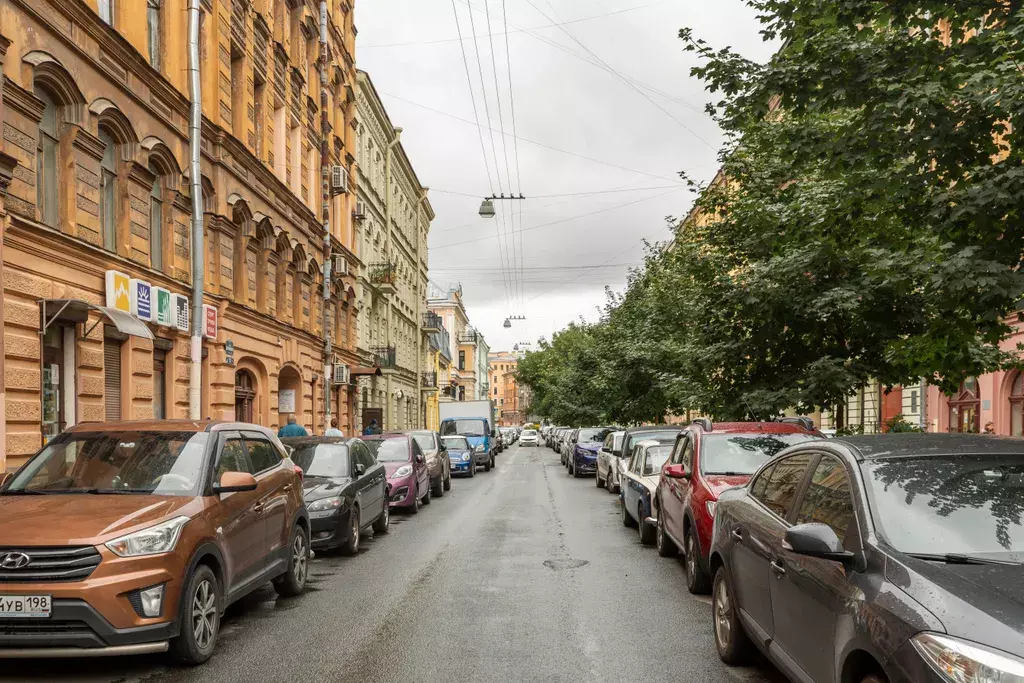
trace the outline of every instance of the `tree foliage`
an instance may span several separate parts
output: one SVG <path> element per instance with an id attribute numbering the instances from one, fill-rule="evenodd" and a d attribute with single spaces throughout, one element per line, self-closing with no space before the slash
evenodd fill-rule
<path id="1" fill-rule="evenodd" d="M 924 379 L 952 393 L 963 378 L 1018 364 L 1018 355 L 1000 350 L 1024 291 L 1024 176 L 1019 121 L 1024 105 L 1024 12 L 1019 1 L 993 0 L 746 0 L 762 20 L 764 38 L 784 45 L 768 64 L 756 64 L 729 48 L 715 49 L 683 28 L 680 39 L 702 62 L 692 71 L 718 99 L 709 109 L 728 137 L 719 178 L 701 190 L 690 218 L 678 225 L 670 248 L 653 250 L 623 296 L 612 297 L 600 323 L 573 328 L 579 353 L 558 352 L 561 335 L 527 359 L 530 365 L 545 365 L 549 374 L 522 377 L 533 388 L 549 383 L 542 414 L 554 416 L 557 402 L 576 396 L 587 415 L 632 422 L 692 408 L 718 417 L 768 416 L 790 406 L 806 411 L 837 405 L 874 377 L 887 386 Z"/>

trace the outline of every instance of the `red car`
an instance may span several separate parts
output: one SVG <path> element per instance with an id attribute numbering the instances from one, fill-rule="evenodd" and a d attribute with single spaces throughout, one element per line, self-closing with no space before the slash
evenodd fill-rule
<path id="1" fill-rule="evenodd" d="M 809 418 L 785 418 L 775 422 L 724 422 L 713 425 L 709 419 L 697 419 L 679 434 L 670 457 L 661 472 L 653 506 L 656 519 L 655 540 L 660 557 L 671 557 L 683 551 L 688 588 L 691 593 L 707 593 L 710 588 L 709 552 L 712 538 L 715 507 L 720 493 L 726 489 L 745 484 L 763 462 L 789 446 L 809 440 L 824 438 Z"/>

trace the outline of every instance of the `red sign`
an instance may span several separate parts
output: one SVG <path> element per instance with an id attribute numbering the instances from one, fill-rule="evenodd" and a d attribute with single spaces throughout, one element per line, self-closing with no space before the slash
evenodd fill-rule
<path id="1" fill-rule="evenodd" d="M 211 339 L 216 339 L 218 331 L 218 311 L 216 307 L 204 304 L 204 337 Z"/>

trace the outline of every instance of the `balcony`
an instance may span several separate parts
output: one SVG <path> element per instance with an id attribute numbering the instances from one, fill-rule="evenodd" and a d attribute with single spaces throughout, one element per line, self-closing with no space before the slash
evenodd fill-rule
<path id="1" fill-rule="evenodd" d="M 380 367 L 383 372 L 395 371 L 397 367 L 397 351 L 395 346 L 381 346 L 379 347 L 372 347 L 370 351 L 374 359 L 374 363 Z"/>
<path id="2" fill-rule="evenodd" d="M 422 326 L 422 331 L 428 333 L 437 333 L 441 331 L 442 327 L 442 320 L 440 316 L 432 312 L 428 312 L 423 315 Z"/>
<path id="3" fill-rule="evenodd" d="M 438 388 L 438 377 L 436 372 L 422 372 L 421 388 L 425 391 L 436 391 Z"/>
<path id="4" fill-rule="evenodd" d="M 371 284 L 384 294 L 393 294 L 396 292 L 397 270 L 395 264 L 387 262 L 378 262 L 370 265 L 369 270 L 369 279 Z"/>
<path id="5" fill-rule="evenodd" d="M 470 344 L 474 344 L 478 342 L 479 336 L 478 332 L 473 331 L 471 332 L 465 332 L 459 335 L 458 338 L 459 343 Z"/>

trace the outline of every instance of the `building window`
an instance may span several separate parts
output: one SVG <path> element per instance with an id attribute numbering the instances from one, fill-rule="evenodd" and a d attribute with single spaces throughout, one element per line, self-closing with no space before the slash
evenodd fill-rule
<path id="1" fill-rule="evenodd" d="M 104 151 L 101 162 L 100 213 L 103 245 L 105 249 L 116 252 L 116 192 L 117 180 L 116 157 L 116 145 L 113 139 L 106 130 L 100 129 L 99 138 L 104 147 Z"/>
<path id="2" fill-rule="evenodd" d="M 149 62 L 152 67 L 159 71 L 161 67 L 161 54 L 162 50 L 161 29 L 161 0 L 147 0 L 147 33 L 149 52 Z"/>
<path id="3" fill-rule="evenodd" d="M 958 393 L 949 399 L 949 431 L 963 433 L 980 433 L 980 395 L 977 378 L 967 378 L 961 384 Z"/>
<path id="4" fill-rule="evenodd" d="M 1024 373 L 1018 373 L 1012 385 L 1010 396 L 1011 410 L 1011 436 L 1024 436 Z"/>
<path id="5" fill-rule="evenodd" d="M 244 53 L 232 43 L 230 56 L 231 76 L 231 95 L 232 131 L 235 138 L 244 143 L 246 142 L 245 131 L 246 106 L 245 91 L 245 76 L 243 71 L 244 61 Z"/>
<path id="6" fill-rule="evenodd" d="M 74 389 L 76 385 L 75 370 L 76 365 L 75 350 L 75 327 L 71 325 L 50 324 L 43 338 L 42 407 L 42 435 L 44 444 L 67 428 L 75 424 L 76 393 Z"/>
<path id="7" fill-rule="evenodd" d="M 466 356 L 465 351 L 461 350 L 459 352 L 459 359 L 458 366 L 459 370 L 465 370 L 465 364 Z"/>
<path id="8" fill-rule="evenodd" d="M 44 104 L 43 116 L 40 122 L 37 146 L 36 171 L 37 209 L 39 220 L 50 227 L 55 227 L 57 222 L 57 152 L 58 148 L 57 105 L 44 90 L 36 89 L 35 94 Z"/>
<path id="9" fill-rule="evenodd" d="M 154 419 L 162 420 L 167 418 L 165 401 L 166 389 L 166 351 L 159 349 L 154 349 L 153 356 L 153 378 L 154 382 L 153 393 L 153 405 Z"/>
<path id="10" fill-rule="evenodd" d="M 911 391 L 911 408 L 910 410 L 911 414 L 917 414 L 918 410 L 918 391 Z"/>
<path id="11" fill-rule="evenodd" d="M 99 15 L 102 21 L 113 27 L 115 23 L 115 13 L 116 11 L 115 0 L 99 0 Z"/>
<path id="12" fill-rule="evenodd" d="M 158 169 L 151 162 L 149 169 L 155 176 L 151 190 L 150 199 L 150 246 L 151 268 L 158 270 L 163 270 L 163 224 L 164 218 L 163 195 L 163 178 Z"/>
<path id="13" fill-rule="evenodd" d="M 255 381 L 253 375 L 246 370 L 238 370 L 235 375 L 235 420 L 250 423 L 254 422 L 254 411 L 256 394 L 255 389 Z"/>
<path id="14" fill-rule="evenodd" d="M 105 418 L 108 422 L 121 420 L 121 341 L 107 336 L 104 340 L 104 396 Z"/>
<path id="15" fill-rule="evenodd" d="M 266 128 L 264 119 L 265 80 L 262 79 L 258 71 L 254 71 L 254 111 L 255 133 L 255 155 L 262 161 L 264 160 L 266 143 L 265 142 Z"/>

